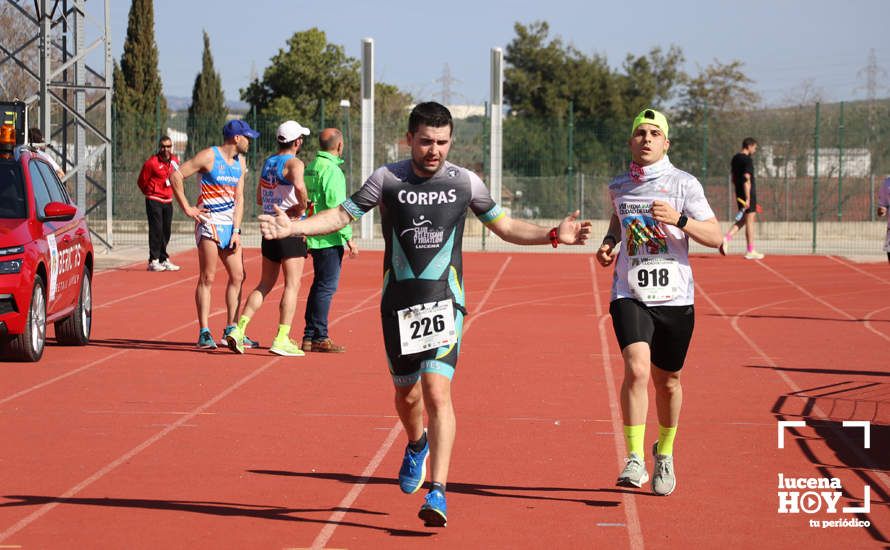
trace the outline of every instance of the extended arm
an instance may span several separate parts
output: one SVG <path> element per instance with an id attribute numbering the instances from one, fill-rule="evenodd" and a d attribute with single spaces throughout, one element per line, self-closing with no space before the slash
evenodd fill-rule
<path id="1" fill-rule="evenodd" d="M 279 239 L 291 236 L 323 235 L 337 231 L 346 226 L 352 219 L 348 212 L 341 206 L 324 211 L 303 220 L 294 221 L 289 218 L 285 211 L 275 205 L 276 216 L 264 215 L 259 216 L 260 226 L 263 237 L 267 239 Z"/>
<path id="2" fill-rule="evenodd" d="M 212 150 L 206 149 L 197 154 L 194 158 L 190 159 L 184 163 L 170 175 L 170 180 L 174 196 L 177 202 L 185 214 L 199 222 L 204 210 L 191 206 L 184 192 L 184 180 L 200 171 L 206 171 L 212 168 L 213 156 Z"/>
<path id="3" fill-rule="evenodd" d="M 551 242 L 549 237 L 550 229 L 527 222 L 504 216 L 487 225 L 500 237 L 509 243 L 524 245 L 547 244 Z M 580 211 L 575 211 L 564 219 L 557 228 L 557 236 L 560 243 L 565 244 L 583 244 L 589 236 L 591 225 L 591 221 L 576 221 Z"/>

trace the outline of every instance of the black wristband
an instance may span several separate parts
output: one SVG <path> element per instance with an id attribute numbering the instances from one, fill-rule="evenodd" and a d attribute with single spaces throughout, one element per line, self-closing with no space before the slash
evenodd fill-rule
<path id="1" fill-rule="evenodd" d="M 603 241 L 603 245 L 607 239 L 611 240 L 613 244 L 617 244 L 618 240 L 614 235 L 608 234 L 604 236 Z"/>
<path id="2" fill-rule="evenodd" d="M 681 214 L 676 225 L 677 227 L 681 229 L 685 227 L 688 221 L 688 217 L 685 215 Z"/>

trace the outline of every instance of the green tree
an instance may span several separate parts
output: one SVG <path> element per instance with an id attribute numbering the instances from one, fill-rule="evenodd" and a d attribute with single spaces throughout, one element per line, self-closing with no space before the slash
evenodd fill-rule
<path id="1" fill-rule="evenodd" d="M 320 120 L 322 102 L 325 109 L 325 118 L 333 120 L 337 116 L 340 99 L 358 100 L 359 87 L 359 62 L 353 58 L 346 56 L 342 46 L 328 43 L 324 32 L 315 27 L 305 31 L 296 32 L 287 42 L 287 49 L 280 49 L 270 60 L 270 64 L 263 73 L 262 80 L 255 80 L 246 88 L 241 90 L 241 98 L 252 106 L 260 117 L 287 115 L 306 125 Z M 285 97 L 289 102 L 280 99 Z"/>
<path id="2" fill-rule="evenodd" d="M 399 150 L 399 143 L 403 140 L 407 130 L 408 107 L 413 103 L 411 95 L 400 91 L 396 86 L 384 83 L 375 83 L 375 150 L 374 157 L 376 162 L 381 163 L 393 162 L 402 157 Z"/>
<path id="3" fill-rule="evenodd" d="M 728 112 L 751 110 L 761 101 L 759 95 L 751 89 L 752 80 L 742 72 L 742 62 L 737 60 L 724 64 L 717 60 L 701 70 L 695 77 L 689 78 L 680 95 L 677 115 L 679 119 L 688 124 L 696 124 L 702 121 L 705 111 Z"/>
<path id="4" fill-rule="evenodd" d="M 696 76 L 688 78 L 679 95 L 679 100 L 673 119 L 671 136 L 672 146 L 672 159 L 687 170 L 700 176 L 711 175 L 725 177 L 727 157 L 738 147 L 743 137 L 737 135 L 741 126 L 736 123 L 743 118 L 742 114 L 753 110 L 760 101 L 759 95 L 751 89 L 753 82 L 742 70 L 743 62 L 736 60 L 726 63 L 716 60 L 711 64 L 700 70 Z"/>
<path id="5" fill-rule="evenodd" d="M 586 55 L 570 45 L 565 45 L 559 37 L 550 38 L 548 23 L 538 21 L 527 25 L 515 23 L 516 37 L 507 45 L 504 92 L 505 101 L 510 107 L 510 115 L 505 122 L 505 170 L 516 175 L 544 177 L 565 175 L 570 165 L 576 172 L 599 173 L 612 171 L 624 162 L 630 119 L 643 108 L 650 106 L 661 108 L 675 96 L 685 78 L 681 68 L 683 56 L 680 47 L 672 46 L 666 51 L 657 47 L 640 56 L 627 55 L 621 70 L 613 70 L 603 55 Z M 574 118 L 573 151 L 570 159 L 568 147 L 568 116 L 571 108 Z M 536 192 L 528 188 L 523 195 L 530 197 Z M 557 204 L 564 205 L 565 201 L 553 200 Z"/>
<path id="6" fill-rule="evenodd" d="M 186 156 L 191 157 L 199 151 L 219 141 L 222 127 L 225 122 L 227 114 L 221 82 L 219 74 L 215 71 L 208 34 L 205 30 L 203 34 L 204 47 L 202 57 L 202 69 L 196 78 L 193 88 L 191 105 L 188 110 L 188 116 L 187 129 L 189 138 Z"/>
<path id="7" fill-rule="evenodd" d="M 154 33 L 153 1 L 149 0 L 133 0 L 129 12 L 127 32 L 120 64 L 115 61 L 113 73 L 113 109 L 117 119 L 115 141 L 115 166 L 121 169 L 138 169 L 147 154 L 154 149 L 159 136 L 165 132 L 164 126 L 168 113 L 166 101 L 163 95 L 161 79 L 158 70 L 158 56 Z"/>
<path id="8" fill-rule="evenodd" d="M 684 60 L 682 50 L 673 44 L 665 54 L 659 46 L 651 49 L 647 56 L 634 56 L 628 53 L 623 66 L 624 73 L 618 77 L 624 111 L 619 118 L 623 120 L 634 116 L 640 111 L 648 107 L 665 107 L 675 95 L 686 77 L 680 67 Z"/>

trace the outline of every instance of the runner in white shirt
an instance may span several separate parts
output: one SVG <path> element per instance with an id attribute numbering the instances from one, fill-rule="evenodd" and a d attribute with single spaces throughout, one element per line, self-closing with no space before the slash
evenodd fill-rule
<path id="1" fill-rule="evenodd" d="M 673 166 L 667 158 L 669 126 L 664 114 L 647 108 L 634 119 L 629 145 L 633 160 L 629 172 L 614 179 L 608 186 L 614 209 L 609 229 L 596 256 L 603 266 L 611 265 L 617 253 L 610 308 L 614 328 L 624 360 L 625 376 L 621 391 L 621 404 L 628 455 L 625 468 L 618 478 L 618 485 L 640 487 L 649 479 L 644 462 L 644 436 L 648 402 L 647 391 L 650 375 L 654 383 L 660 434 L 654 448 L 655 464 L 652 485 L 653 493 L 668 496 L 676 486 L 673 465 L 673 446 L 682 400 L 680 375 L 694 327 L 694 285 L 688 254 L 688 237 L 704 245 L 716 248 L 723 242 L 720 227 L 697 179 Z M 624 249 L 618 253 L 619 241 Z"/>
<path id="2" fill-rule="evenodd" d="M 878 200 L 877 215 L 880 217 L 887 215 L 890 208 L 890 176 L 884 180 L 884 181 L 878 193 Z M 888 262 L 890 262 L 890 216 L 888 216 L 888 225 L 885 239 L 884 250 L 887 254 Z"/>

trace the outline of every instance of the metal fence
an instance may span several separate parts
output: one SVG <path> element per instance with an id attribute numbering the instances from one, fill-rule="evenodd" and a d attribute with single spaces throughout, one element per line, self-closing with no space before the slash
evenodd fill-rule
<path id="1" fill-rule="evenodd" d="M 768 253 L 815 253 L 880 255 L 885 222 L 875 219 L 875 191 L 890 168 L 890 156 L 887 152 L 888 130 L 879 123 L 888 116 L 887 102 L 813 105 L 740 113 L 703 113 L 697 124 L 675 124 L 671 130 L 671 162 L 699 178 L 719 219 L 727 227 L 736 210 L 728 175 L 730 158 L 739 150 L 743 137 L 754 136 L 761 146 L 754 158 L 759 202 L 764 207 L 758 223 L 758 248 Z M 606 183 L 627 168 L 629 125 L 575 119 L 571 111 L 561 118 L 550 120 L 505 119 L 503 141 L 503 206 L 515 217 L 550 226 L 569 210 L 580 209 L 583 217 L 597 221 L 595 231 L 603 230 L 611 212 Z M 144 200 L 135 183 L 142 164 L 154 151 L 159 135 L 171 135 L 176 153 L 183 156 L 187 137 L 187 115 L 176 112 L 161 124 L 159 120 L 115 120 L 114 129 L 123 144 L 115 156 L 113 202 L 114 244 L 139 244 L 147 242 Z M 455 121 L 454 143 L 448 159 L 474 171 L 487 181 L 489 130 L 485 115 Z M 351 192 L 360 187 L 360 112 L 353 106 L 334 119 L 300 122 L 314 130 L 300 157 L 309 162 L 317 150 L 317 129 L 335 125 L 343 130 L 347 143 L 343 167 Z M 251 199 L 261 161 L 275 150 L 275 130 L 281 121 L 264 119 L 249 113 L 243 115 L 261 134 L 249 153 L 245 216 L 246 244 L 259 244 L 253 221 L 259 210 Z M 407 157 L 405 113 L 379 118 L 375 126 L 375 165 L 380 165 Z M 500 250 L 511 248 L 470 219 L 467 226 L 465 248 Z M 106 229 L 104 207 L 97 203 L 102 190 L 94 188 L 88 196 L 91 224 L 100 235 Z M 192 241 L 192 224 L 176 209 L 174 245 L 188 246 Z M 187 194 L 194 199 L 197 195 L 196 178 L 187 183 Z M 125 136 L 139 127 L 142 144 Z M 380 245 L 379 221 L 375 239 L 364 244 L 373 247 Z M 103 167 L 98 165 L 90 175 L 98 181 Z"/>

